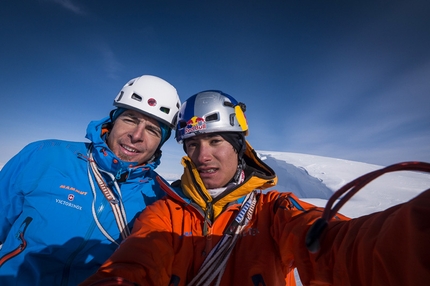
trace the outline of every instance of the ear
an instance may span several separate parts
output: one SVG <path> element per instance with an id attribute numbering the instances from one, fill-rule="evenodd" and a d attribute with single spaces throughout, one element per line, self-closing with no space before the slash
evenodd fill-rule
<path id="1" fill-rule="evenodd" d="M 112 124 L 114 122 L 113 118 L 114 114 L 115 113 L 117 109 L 113 109 L 115 110 L 111 110 L 109 114 L 109 116 L 111 120 Z"/>

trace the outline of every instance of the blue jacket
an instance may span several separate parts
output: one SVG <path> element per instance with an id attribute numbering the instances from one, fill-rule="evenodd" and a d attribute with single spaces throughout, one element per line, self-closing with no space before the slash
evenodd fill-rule
<path id="1" fill-rule="evenodd" d="M 100 266 L 115 250 L 122 239 L 110 205 L 98 186 L 88 162 L 88 150 L 92 150 L 93 157 L 106 182 L 116 194 L 117 201 L 124 206 L 130 230 L 136 216 L 149 204 L 164 195 L 155 179 L 158 175 L 154 170 L 159 163 L 159 158 L 152 163 L 142 166 L 122 161 L 113 154 L 107 146 L 102 135 L 102 127 L 110 120 L 106 118 L 99 121 L 93 121 L 88 125 L 86 137 L 93 143 L 47 140 L 31 143 L 9 161 L 0 172 L 0 244 L 0 285 L 76 285 L 95 272 Z M 112 174 L 120 187 L 120 193 L 116 190 L 110 177 L 105 172 Z M 109 236 L 115 241 L 110 241 Z"/>

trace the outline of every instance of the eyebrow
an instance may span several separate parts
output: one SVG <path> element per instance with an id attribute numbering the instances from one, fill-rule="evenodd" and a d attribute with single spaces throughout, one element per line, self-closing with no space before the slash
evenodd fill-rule
<path id="1" fill-rule="evenodd" d="M 141 118 L 137 116 L 133 113 L 124 113 L 120 115 L 123 115 L 124 117 L 128 117 L 134 120 L 136 120 L 140 122 L 143 120 L 144 121 L 147 123 L 147 126 L 161 133 L 161 128 L 156 124 L 144 118 Z"/>
<path id="2" fill-rule="evenodd" d="M 153 129 L 155 131 L 159 132 L 161 135 L 161 128 L 158 126 L 148 121 L 146 121 L 146 122 L 150 123 L 146 125 L 147 127 Z"/>
<path id="3" fill-rule="evenodd" d="M 134 119 L 139 119 L 134 113 L 130 113 L 126 111 L 127 112 L 123 112 L 120 116 L 127 117 Z"/>

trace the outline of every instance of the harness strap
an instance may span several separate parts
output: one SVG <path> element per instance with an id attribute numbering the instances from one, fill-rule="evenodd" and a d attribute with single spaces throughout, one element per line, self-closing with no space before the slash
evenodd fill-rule
<path id="1" fill-rule="evenodd" d="M 241 233 L 245 229 L 252 217 L 256 203 L 256 191 L 249 193 L 243 202 L 239 211 L 235 218 L 225 230 L 222 238 L 209 253 L 199 270 L 198 273 L 187 286 L 202 286 L 210 285 L 213 280 L 216 279 L 215 285 L 219 285 L 227 263 L 233 249 Z"/>
<path id="2" fill-rule="evenodd" d="M 130 235 L 130 229 L 128 228 L 125 210 L 122 206 L 121 201 L 116 198 L 112 190 L 108 186 L 102 176 L 99 170 L 93 158 L 92 152 L 89 150 L 89 163 L 92 170 L 97 183 L 100 189 L 105 197 L 108 201 L 112 209 L 115 219 L 118 228 L 122 238 L 123 239 Z M 95 214 L 93 208 L 93 215 L 95 219 L 98 226 L 108 239 L 116 243 L 112 238 L 104 229 L 99 222 Z M 121 196 L 120 189 L 115 179 L 111 173 L 103 172 L 110 176 L 113 181 L 115 186 L 119 190 L 120 200 Z M 92 179 L 90 175 L 91 184 L 93 187 Z M 96 192 L 93 189 L 94 197 Z M 95 196 L 94 198 L 93 204 L 95 201 Z"/>

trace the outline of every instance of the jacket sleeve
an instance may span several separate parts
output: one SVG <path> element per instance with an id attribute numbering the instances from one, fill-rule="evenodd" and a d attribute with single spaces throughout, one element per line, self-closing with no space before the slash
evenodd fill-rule
<path id="1" fill-rule="evenodd" d="M 116 251 L 112 255 L 99 269 L 95 274 L 91 276 L 80 285 L 107 285 L 103 281 L 117 281 L 116 277 L 120 277 L 122 281 L 139 285 L 168 285 L 170 280 L 171 267 L 174 257 L 174 252 L 172 246 L 172 230 L 170 216 L 167 212 L 168 208 L 164 199 L 160 199 L 145 209 L 135 221 L 131 235 L 124 240 Z"/>
<path id="2" fill-rule="evenodd" d="M 267 195 L 267 202 L 262 202 L 268 204 L 273 211 L 271 222 L 271 234 L 275 242 L 278 246 L 283 265 L 291 272 L 294 268 L 298 268 L 302 282 L 307 281 L 312 275 L 314 266 L 311 261 L 305 243 L 305 238 L 307 231 L 310 227 L 323 213 L 323 208 L 318 207 L 300 200 L 293 193 L 285 193 L 269 192 Z M 344 221 L 349 221 L 348 217 L 339 214 L 333 219 L 339 222 Z M 274 197 L 277 193 L 279 197 Z M 303 285 L 309 285 L 304 282 Z"/>
<path id="3" fill-rule="evenodd" d="M 0 204 L 0 245 L 4 242 L 12 226 L 16 219 L 22 211 L 23 203 L 23 188 L 22 186 L 30 174 L 26 174 L 25 168 L 32 152 L 31 146 L 27 146 L 11 159 L 7 163 L 0 171 L 0 191 L 1 195 Z"/>
<path id="4" fill-rule="evenodd" d="M 430 189 L 408 202 L 392 207 L 384 211 L 375 213 L 347 221 L 335 221 L 329 222 L 328 226 L 321 236 L 320 241 L 321 248 L 317 253 L 311 254 L 303 247 L 307 230 L 296 230 L 295 243 L 301 247 L 293 248 L 293 254 L 303 285 L 426 285 L 430 279 Z"/>

